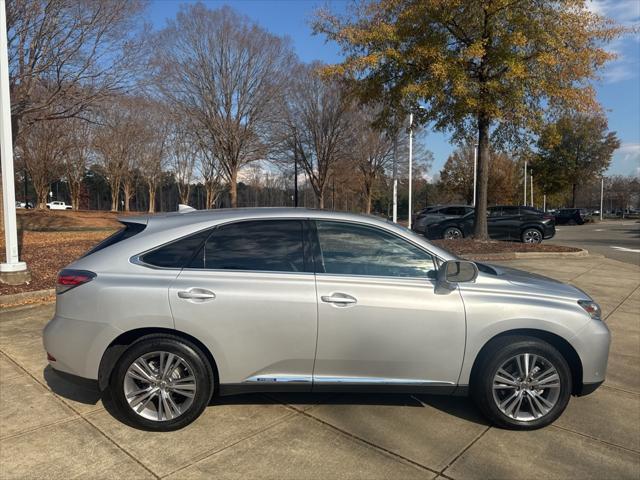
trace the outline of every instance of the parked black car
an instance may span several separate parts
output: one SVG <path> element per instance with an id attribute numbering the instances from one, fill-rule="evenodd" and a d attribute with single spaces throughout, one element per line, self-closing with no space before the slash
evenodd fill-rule
<path id="1" fill-rule="evenodd" d="M 558 210 L 554 213 L 556 224 L 561 225 L 561 224 L 580 225 L 584 224 L 587 219 L 588 215 L 586 210 L 575 208 L 563 208 Z"/>
<path id="2" fill-rule="evenodd" d="M 553 216 L 530 207 L 508 206 L 495 206 L 488 209 L 488 233 L 492 239 L 521 241 L 527 243 L 540 243 L 544 239 L 552 238 L 555 234 L 555 224 Z M 474 217 L 474 211 L 462 217 L 450 219 L 428 225 L 425 236 L 430 239 L 455 239 L 469 236 L 473 233 Z"/>
<path id="3" fill-rule="evenodd" d="M 473 211 L 473 207 L 465 205 L 440 205 L 436 206 L 431 206 L 419 211 L 412 223 L 412 230 L 418 233 L 424 234 L 427 226 L 433 223 L 437 223 L 450 218 L 459 218 Z"/>

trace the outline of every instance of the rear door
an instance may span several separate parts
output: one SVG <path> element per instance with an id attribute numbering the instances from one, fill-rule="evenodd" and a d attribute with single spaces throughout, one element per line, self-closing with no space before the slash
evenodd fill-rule
<path id="1" fill-rule="evenodd" d="M 306 222 L 299 219 L 241 221 L 220 226 L 212 231 L 201 250 L 180 274 L 169 290 L 169 298 L 177 329 L 188 333 L 202 341 L 209 347 L 217 363 L 221 384 L 229 385 L 285 384 L 299 390 L 310 390 L 317 335 L 317 302 L 312 260 L 305 251 Z"/>

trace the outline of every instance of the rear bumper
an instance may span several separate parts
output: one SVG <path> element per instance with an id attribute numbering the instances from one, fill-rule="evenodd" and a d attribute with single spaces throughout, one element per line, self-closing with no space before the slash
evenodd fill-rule
<path id="1" fill-rule="evenodd" d="M 56 359 L 48 362 L 55 370 L 88 379 L 97 380 L 100 361 L 104 352 L 113 339 L 123 332 L 108 324 L 98 322 L 74 320 L 56 315 L 47 323 L 43 331 L 43 343 L 45 350 Z"/>

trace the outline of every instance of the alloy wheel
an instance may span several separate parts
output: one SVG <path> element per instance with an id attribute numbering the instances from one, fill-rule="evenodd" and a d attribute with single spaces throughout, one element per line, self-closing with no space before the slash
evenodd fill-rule
<path id="1" fill-rule="evenodd" d="M 462 233 L 459 229 L 455 228 L 450 228 L 445 231 L 444 238 L 448 240 L 453 240 L 462 238 Z"/>
<path id="2" fill-rule="evenodd" d="M 187 411 L 193 403 L 197 387 L 193 369 L 187 361 L 178 355 L 164 351 L 155 351 L 139 356 L 129 367 L 125 375 L 123 387 L 125 398 L 132 410 L 138 415 L 146 419 L 156 421 L 165 421 L 177 418 Z"/>
<path id="3" fill-rule="evenodd" d="M 523 237 L 523 242 L 526 243 L 531 243 L 536 244 L 541 242 L 542 240 L 542 236 L 540 232 L 535 229 L 525 230 Z"/>
<path id="4" fill-rule="evenodd" d="M 557 370 L 551 362 L 540 355 L 529 353 L 522 353 L 510 358 L 499 367 L 493 379 L 493 398 L 499 410 L 508 417 L 515 420 L 525 422 L 533 421 L 545 416 L 554 408 L 560 398 L 561 380 Z"/>

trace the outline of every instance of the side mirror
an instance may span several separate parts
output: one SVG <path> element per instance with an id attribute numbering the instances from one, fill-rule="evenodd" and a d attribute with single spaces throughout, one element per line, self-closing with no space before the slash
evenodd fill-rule
<path id="1" fill-rule="evenodd" d="M 456 284 L 461 283 L 474 282 L 478 275 L 478 268 L 474 262 L 461 260 L 451 260 L 443 263 L 438 270 L 437 274 L 436 289 L 449 291 L 454 289 Z"/>

